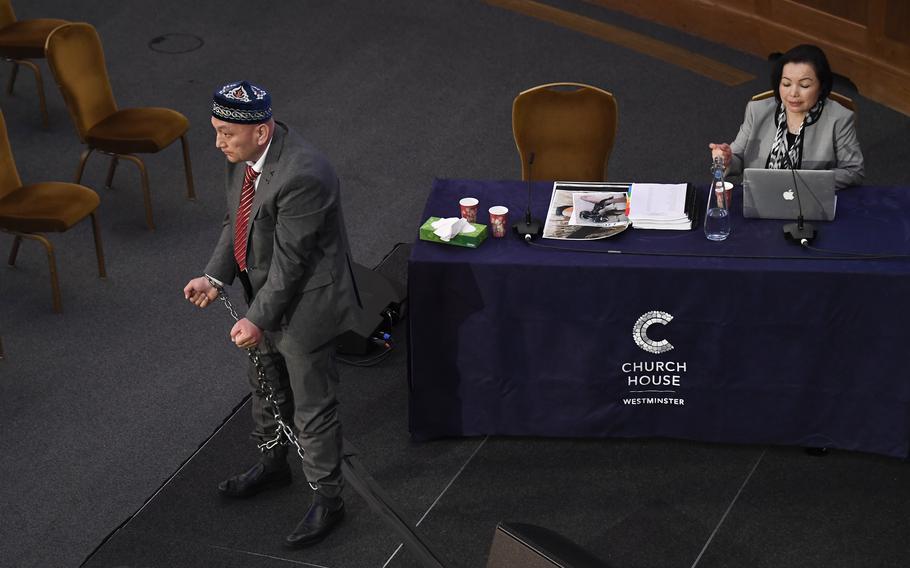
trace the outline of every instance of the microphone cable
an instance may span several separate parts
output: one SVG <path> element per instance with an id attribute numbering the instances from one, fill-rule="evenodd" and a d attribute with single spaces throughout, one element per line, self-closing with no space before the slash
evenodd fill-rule
<path id="1" fill-rule="evenodd" d="M 803 247 L 809 250 L 823 254 L 850 255 L 843 259 L 860 260 L 867 259 L 871 260 L 882 259 L 895 259 L 910 258 L 910 254 L 893 254 L 871 253 L 866 253 L 855 251 L 841 251 L 816 247 L 808 244 L 802 244 Z"/>

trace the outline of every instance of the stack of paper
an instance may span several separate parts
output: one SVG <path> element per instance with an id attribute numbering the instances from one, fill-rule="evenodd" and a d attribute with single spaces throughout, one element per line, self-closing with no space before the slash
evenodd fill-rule
<path id="1" fill-rule="evenodd" d="M 687 230 L 691 229 L 696 218 L 694 203 L 694 192 L 688 184 L 668 184 L 632 183 L 630 193 L 630 201 L 628 217 L 635 229 L 654 229 Z"/>

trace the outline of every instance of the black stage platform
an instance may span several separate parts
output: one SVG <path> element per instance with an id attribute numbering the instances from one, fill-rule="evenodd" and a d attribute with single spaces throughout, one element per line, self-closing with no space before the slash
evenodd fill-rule
<path id="1" fill-rule="evenodd" d="M 359 449 L 359 458 L 406 518 L 414 524 L 448 567 L 484 567 L 496 524 L 502 520 L 534 524 L 555 530 L 616 567 L 759 567 L 904 566 L 910 549 L 910 468 L 906 462 L 870 455 L 836 451 L 824 457 L 810 457 L 800 448 L 712 445 L 671 440 L 588 440 L 507 438 L 447 439 L 414 445 L 407 434 L 407 380 L 404 336 L 394 338 L 398 346 L 378 367 L 342 366 L 342 417 L 346 438 Z M 338 530 L 314 548 L 297 551 L 283 549 L 282 539 L 299 521 L 309 502 L 309 490 L 301 473 L 296 475 L 294 485 L 239 501 L 222 499 L 214 488 L 226 475 L 242 471 L 257 458 L 248 434 L 252 424 L 245 401 L 150 500 L 90 556 L 83 566 L 128 568 L 213 567 L 275 568 L 297 566 L 327 567 L 412 567 L 418 565 L 392 528 L 386 525 L 349 486 L 346 490 L 347 517 Z M 404 282 L 409 246 L 395 248 L 376 269 L 398 283 Z M 405 323 L 397 324 L 395 334 L 404 334 Z"/>
<path id="2" fill-rule="evenodd" d="M 413 522 L 433 507 L 418 529 L 449 567 L 484 567 L 496 522 L 506 519 L 538 524 L 560 532 L 617 567 L 666 566 L 902 566 L 907 557 L 910 526 L 910 476 L 906 463 L 867 455 L 840 453 L 814 459 L 797 448 L 727 447 L 672 441 L 486 439 L 448 440 L 411 446 L 403 433 L 403 395 L 400 352 L 387 368 L 354 379 L 348 372 L 347 386 L 360 392 L 346 396 L 348 437 L 358 441 L 365 465 Z M 347 517 L 339 529 L 318 546 L 304 551 L 285 551 L 280 540 L 297 523 L 308 502 L 308 488 L 299 474 L 292 486 L 242 501 L 223 500 L 214 489 L 226 473 L 242 470 L 255 457 L 246 437 L 251 424 L 246 403 L 155 497 L 92 556 L 86 567 L 149 567 L 204 566 L 263 568 L 294 566 L 350 567 L 418 566 L 406 549 L 395 553 L 400 541 L 352 490 L 346 491 Z M 383 401 L 386 411 L 355 416 L 359 405 L 351 399 Z"/>

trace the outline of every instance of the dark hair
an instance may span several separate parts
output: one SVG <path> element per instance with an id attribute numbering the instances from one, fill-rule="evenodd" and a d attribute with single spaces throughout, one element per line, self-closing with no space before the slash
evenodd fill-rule
<path id="1" fill-rule="evenodd" d="M 803 44 L 792 48 L 777 58 L 772 67 L 771 84 L 775 99 L 780 103 L 780 83 L 784 66 L 788 63 L 806 63 L 812 66 L 820 83 L 819 99 L 826 98 L 832 89 L 833 81 L 833 74 L 827 59 L 823 51 L 815 45 Z"/>

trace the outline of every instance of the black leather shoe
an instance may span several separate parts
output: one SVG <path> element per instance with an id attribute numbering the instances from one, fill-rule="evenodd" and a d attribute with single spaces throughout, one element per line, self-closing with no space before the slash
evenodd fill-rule
<path id="1" fill-rule="evenodd" d="M 247 471 L 241 474 L 233 476 L 219 483 L 218 490 L 223 496 L 234 498 L 242 498 L 254 495 L 264 490 L 289 485 L 292 481 L 291 469 L 286 462 L 274 468 L 267 469 L 264 463 L 260 462 L 253 466 Z"/>
<path id="2" fill-rule="evenodd" d="M 317 493 L 312 504 L 304 517 L 291 534 L 285 538 L 285 545 L 290 548 L 301 548 L 313 545 L 323 540 L 344 517 L 344 504 L 340 497 L 333 499 L 327 499 L 320 497 Z"/>

